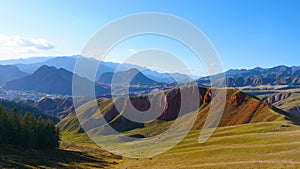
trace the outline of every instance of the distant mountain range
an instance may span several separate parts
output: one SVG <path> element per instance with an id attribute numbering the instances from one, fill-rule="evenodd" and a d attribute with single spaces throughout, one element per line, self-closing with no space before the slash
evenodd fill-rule
<path id="1" fill-rule="evenodd" d="M 0 61 L 0 65 L 13 65 L 18 67 L 22 71 L 31 74 L 39 68 L 44 65 L 51 66 L 58 68 L 62 68 L 67 70 L 73 72 L 77 59 L 80 55 L 76 55 L 72 56 L 49 57 L 41 58 L 43 57 L 34 58 L 20 59 L 8 60 Z M 123 64 L 108 62 L 100 61 L 99 68 L 96 73 L 96 79 L 88 79 L 94 81 L 99 79 L 102 74 L 108 72 L 125 71 L 130 69 L 135 68 L 144 73 L 146 76 L 159 82 L 174 82 L 174 76 L 177 81 L 181 81 L 192 80 L 189 76 L 183 74 L 177 73 L 162 73 L 145 68 L 137 65 L 127 64 Z M 81 58 L 86 62 L 90 64 L 97 64 L 98 66 L 99 61 L 91 58 Z"/>
<path id="2" fill-rule="evenodd" d="M 58 69 L 52 66 L 48 66 L 44 65 L 38 69 L 32 74 L 18 79 L 7 82 L 1 89 L 12 90 L 29 91 L 41 93 L 63 95 L 72 95 L 72 89 L 73 73 L 67 70 L 62 68 Z M 111 81 L 114 74 L 117 78 L 115 85 L 119 85 L 117 93 L 113 93 L 118 95 L 124 93 L 127 88 L 125 85 L 126 83 L 130 88 L 130 95 L 137 95 L 146 94 L 150 93 L 155 90 L 170 88 L 172 86 L 167 84 L 157 82 L 147 77 L 137 69 L 132 68 L 126 71 L 122 71 L 114 73 L 107 72 L 102 75 L 96 83 L 91 81 L 86 78 L 76 75 L 73 77 L 80 81 L 80 84 L 86 85 L 87 84 L 95 85 L 95 93 L 97 97 L 111 97 Z M 134 75 L 135 75 L 131 81 L 128 80 Z M 85 90 L 83 86 L 82 90 Z"/>
<path id="3" fill-rule="evenodd" d="M 21 78 L 27 76 L 28 74 L 19 70 L 18 67 L 10 65 L 0 65 L 0 85 L 2 85 L 9 81 Z"/>
<path id="4" fill-rule="evenodd" d="M 43 56 L 39 56 L 41 57 L 34 57 L 24 58 L 14 59 L 4 60 L 0 60 L 0 64 L 3 65 L 8 65 L 23 64 L 31 64 L 35 63 L 44 62 L 48 60 L 54 58 L 50 56 L 49 57 Z"/>
<path id="5" fill-rule="evenodd" d="M 8 89 L 30 91 L 53 94 L 70 95 L 72 94 L 72 83 L 73 71 L 78 55 L 73 56 L 42 58 L 32 58 L 16 60 L 0 61 L 0 64 L 9 63 L 14 65 L 0 65 L 0 84 L 2 84 L 4 89 Z M 141 85 L 141 88 L 132 88 L 133 95 L 146 94 L 156 89 L 167 89 L 175 86 L 175 79 L 179 79 L 187 82 L 192 80 L 187 75 L 176 73 L 168 74 L 155 71 L 135 65 L 125 64 L 121 64 L 110 62 L 101 62 L 96 74 L 96 79 L 88 79 L 84 77 L 74 76 L 88 83 L 95 83 L 92 81 L 96 81 L 96 95 L 100 97 L 103 96 L 109 97 L 110 93 L 110 86 L 113 76 L 117 79 L 116 84 L 129 83 L 130 78 L 133 74 L 137 74 L 130 82 L 131 85 Z M 221 74 L 213 75 L 217 86 L 226 82 L 227 87 L 242 87 L 247 86 L 274 85 L 300 86 L 300 67 L 277 66 L 272 68 L 237 69 L 232 69 L 225 72 L 226 79 L 219 75 Z M 211 86 L 209 77 L 203 77 L 196 80 L 199 86 L 209 87 Z M 98 64 L 97 60 L 88 58 L 84 58 L 84 61 L 88 64 Z"/>
<path id="6" fill-rule="evenodd" d="M 98 81 L 98 82 L 106 84 L 111 84 L 114 77 L 114 84 L 119 85 L 123 85 L 127 84 L 138 85 L 136 84 L 143 85 L 155 85 L 159 83 L 147 77 L 141 72 L 138 69 L 134 68 L 133 68 L 128 70 L 114 73 L 112 72 L 103 73 L 100 77 Z"/>
<path id="7" fill-rule="evenodd" d="M 214 75 L 213 79 L 214 78 L 217 79 L 216 85 L 224 84 L 226 80 L 226 86 L 229 87 L 238 87 L 249 86 L 272 85 L 300 85 L 300 67 L 296 67 L 278 66 L 277 67 L 269 68 L 257 68 L 246 70 L 248 69 L 233 69 L 226 72 L 225 73 L 226 78 L 225 79 L 221 77 L 220 78 L 220 74 Z M 210 86 L 210 84 L 209 77 L 205 77 L 198 79 L 198 85 L 203 85 Z"/>
<path id="8" fill-rule="evenodd" d="M 215 85 L 224 84 L 226 79 L 226 85 L 229 87 L 256 86 L 263 85 L 300 85 L 300 67 L 295 66 L 291 67 L 283 66 L 278 66 L 271 68 L 262 68 L 258 67 L 253 69 L 232 69 L 225 72 L 226 77 L 225 79 L 221 78 L 219 74 L 213 76 L 218 80 Z M 23 59 L 8 60 L 4 61 L 0 61 L 0 65 L 5 65 L 7 64 L 16 66 L 19 70 L 20 75 L 16 76 L 8 76 L 14 78 L 6 80 L 5 78 L 1 78 L 0 85 L 10 80 L 18 79 L 20 77 L 24 76 L 24 72 L 28 74 L 31 74 L 44 65 L 51 66 L 58 68 L 62 68 L 67 70 L 73 72 L 76 61 L 79 56 L 75 55 L 73 56 L 49 57 L 42 57 Z M 110 62 L 101 62 L 97 71 L 95 79 L 88 79 L 94 81 L 100 81 L 105 80 L 102 82 L 107 83 L 106 81 L 111 74 L 117 71 L 125 71 L 133 68 L 137 69 L 143 73 L 146 77 L 155 81 L 164 83 L 175 82 L 174 78 L 175 79 L 181 81 L 188 81 L 193 80 L 188 76 L 183 74 L 177 73 L 163 73 L 155 71 L 136 65 L 126 64 L 122 64 Z M 198 84 L 202 86 L 211 86 L 210 82 L 209 77 L 202 77 L 197 80 Z M 84 58 L 86 62 L 92 64 L 98 64 L 97 60 L 88 58 Z"/>
<path id="9" fill-rule="evenodd" d="M 15 80 L 7 82 L 3 87 L 3 89 L 20 90 L 28 91 L 32 91 L 51 94 L 72 95 L 72 83 L 73 73 L 62 68 L 58 69 L 52 66 L 52 67 L 44 65 L 37 70 L 32 74 L 22 78 Z M 98 92 L 99 95 L 104 95 L 108 93 L 109 91 L 108 89 L 102 86 L 96 85 L 95 87 Z M 92 83 L 94 83 L 85 78 L 80 77 L 76 75 L 74 77 L 81 81 L 82 81 L 83 84 Z"/>

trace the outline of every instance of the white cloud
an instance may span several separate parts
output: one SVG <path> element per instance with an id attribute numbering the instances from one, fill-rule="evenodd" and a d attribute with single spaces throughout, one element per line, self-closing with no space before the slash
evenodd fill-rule
<path id="1" fill-rule="evenodd" d="M 48 51 L 53 49 L 55 48 L 55 44 L 48 41 L 44 39 L 38 38 L 30 38 L 18 36 L 11 36 L 0 34 L 0 59 L 8 59 L 15 58 L 24 57 L 36 54 L 43 53 L 44 51 Z"/>
<path id="2" fill-rule="evenodd" d="M 47 50 L 52 49 L 56 46 L 54 44 L 49 42 L 46 40 L 38 38 L 39 39 L 29 39 L 21 38 L 21 44 L 19 45 L 23 46 L 27 46 L 31 47 L 30 46 L 34 47 L 38 49 Z"/>
<path id="3" fill-rule="evenodd" d="M 129 49 L 130 54 L 134 54 L 138 52 L 136 49 Z"/>

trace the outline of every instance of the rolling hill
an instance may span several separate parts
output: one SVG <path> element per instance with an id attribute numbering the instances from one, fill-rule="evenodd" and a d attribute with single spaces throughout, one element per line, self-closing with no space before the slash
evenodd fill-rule
<path id="1" fill-rule="evenodd" d="M 123 158 L 119 164 L 108 166 L 114 168 L 189 168 L 239 168 L 242 166 L 253 168 L 270 168 L 278 166 L 294 167 L 300 163 L 294 156 L 300 155 L 298 149 L 292 146 L 299 146 L 298 142 L 293 142 L 294 133 L 298 138 L 299 126 L 292 124 L 298 121 L 289 114 L 274 107 L 262 101 L 257 98 L 237 90 L 231 89 L 226 89 L 227 94 L 224 112 L 216 131 L 208 141 L 200 144 L 198 137 L 207 117 L 212 101 L 212 89 L 199 87 L 199 99 L 196 99 L 200 104 L 197 110 L 197 117 L 192 129 L 186 137 L 177 145 L 168 151 L 152 158 Z M 183 115 L 178 117 L 178 111 L 180 103 L 180 92 L 194 91 L 192 86 L 180 89 L 173 89 L 165 91 L 166 95 L 166 104 L 163 112 L 156 120 L 145 123 L 136 123 L 128 120 L 122 115 L 128 108 L 126 104 L 129 100 L 124 100 L 122 110 L 118 111 L 111 99 L 103 98 L 97 100 L 97 106 L 89 102 L 81 106 L 78 110 L 78 114 L 72 113 L 61 121 L 58 125 L 63 134 L 62 141 L 68 145 L 75 145 L 79 148 L 88 147 L 90 152 L 103 151 L 103 149 L 96 147 L 95 143 L 88 137 L 86 133 L 98 135 L 104 135 L 98 138 L 103 139 L 113 137 L 110 133 L 106 133 L 105 125 L 109 125 L 124 135 L 138 138 L 151 137 L 157 136 L 165 131 L 173 124 L 175 119 L 185 119 L 185 116 L 194 110 L 189 103 L 196 103 L 192 101 L 183 105 L 185 111 Z M 147 96 L 131 97 L 130 100 L 133 105 L 136 109 L 143 111 L 150 109 L 147 100 L 152 96 Z M 122 143 L 118 147 L 140 144 L 140 142 L 131 141 Z M 164 147 L 154 145 L 154 150 L 158 151 Z M 80 126 L 77 116 L 84 118 Z M 104 123 L 99 119 L 102 115 L 108 123 Z M 281 160 L 277 162 L 273 161 L 280 156 Z M 95 112 L 97 109 L 101 110 L 100 114 Z M 141 149 L 146 153 L 149 149 Z M 176 137 L 176 134 L 170 136 L 171 138 Z M 136 145 L 134 149 L 140 149 Z M 84 125 L 85 132 L 81 126 Z M 121 141 L 123 137 L 118 137 Z"/>
<path id="2" fill-rule="evenodd" d="M 42 98 L 34 102 L 35 101 L 32 101 L 29 103 L 28 104 L 43 111 L 44 112 L 49 115 L 57 117 L 61 119 L 62 119 L 71 113 L 74 112 L 73 99 L 72 97 L 62 98 L 56 98 L 42 97 Z M 79 105 L 85 102 L 84 98 L 80 99 L 76 99 L 77 103 Z"/>
<path id="3" fill-rule="evenodd" d="M 148 169 L 162 168 L 199 169 L 223 169 L 227 168 L 234 169 L 246 168 L 244 169 L 264 168 L 268 169 L 281 168 L 291 168 L 289 169 L 299 168 L 300 162 L 299 157 L 300 153 L 299 149 L 300 143 L 295 140 L 299 140 L 300 127 L 290 124 L 285 121 L 276 121 L 270 122 L 254 123 L 234 126 L 222 127 L 218 128 L 211 138 L 207 142 L 200 144 L 198 142 L 200 131 L 198 130 L 191 131 L 185 139 L 169 151 L 152 158 L 137 159 L 131 158 L 125 158 L 117 165 L 111 165 L 110 167 L 114 169 L 122 169 L 126 168 L 135 169 L 143 168 Z M 157 147 L 158 150 L 163 148 Z"/>
<path id="4" fill-rule="evenodd" d="M 226 103 L 224 113 L 219 123 L 219 127 L 236 125 L 259 122 L 274 121 L 284 118 L 284 116 L 278 112 L 265 102 L 263 102 L 256 98 L 239 91 L 231 89 L 228 89 Z M 152 126 L 151 124 L 158 122 L 167 125 L 158 125 L 156 129 L 152 127 L 151 132 L 144 136 L 149 136 L 158 131 L 162 131 L 168 126 L 167 124 L 177 118 L 180 107 L 180 92 L 191 91 L 190 86 L 182 89 L 174 89 L 166 91 L 167 102 L 163 112 L 155 122 L 145 123 L 137 123 L 129 120 L 122 116 L 122 113 L 119 112 L 114 105 L 113 101 L 110 99 L 98 99 L 99 108 L 102 112 L 102 115 L 114 129 L 121 132 L 130 131 L 140 128 L 146 130 L 147 126 Z M 195 111 L 190 105 L 196 101 L 200 103 L 200 107 L 196 110 L 198 113 L 196 121 L 193 128 L 196 130 L 202 128 L 205 122 L 211 102 L 211 89 L 203 88 L 199 87 L 199 100 L 192 101 L 183 106 L 186 114 Z M 98 108 L 93 106 L 89 102 L 79 107 L 78 117 L 84 117 L 85 121 L 82 125 L 88 126 L 88 130 L 98 130 L 93 132 L 105 132 L 105 128 L 98 127 L 105 124 L 94 123 L 100 116 L 95 114 L 95 113 Z M 59 125 L 61 129 L 69 132 L 80 133 L 83 131 L 77 119 L 76 113 L 72 113 L 61 121 Z M 132 97 L 130 101 L 138 110 L 147 110 L 148 102 L 147 98 L 152 96 L 148 96 L 144 97 L 141 96 L 137 97 Z M 126 102 L 130 100 L 121 100 L 125 105 L 120 112 L 128 111 L 128 108 Z M 146 134 L 144 133 L 134 133 L 137 134 Z"/>
<path id="5" fill-rule="evenodd" d="M 74 111 L 73 102 L 72 98 L 67 98 L 63 99 L 57 98 L 52 99 L 50 98 L 44 97 L 39 100 L 33 103 L 33 106 L 38 108 L 42 110 L 46 113 L 56 117 L 63 118 L 69 114 L 70 113 Z"/>

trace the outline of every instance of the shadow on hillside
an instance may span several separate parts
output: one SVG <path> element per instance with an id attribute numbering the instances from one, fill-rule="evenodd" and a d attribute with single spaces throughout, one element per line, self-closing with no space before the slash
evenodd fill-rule
<path id="1" fill-rule="evenodd" d="M 300 125 L 300 117 L 291 113 L 289 113 L 278 108 L 274 106 L 272 106 L 272 109 L 281 114 L 285 115 L 285 119 L 286 119 L 290 121 L 294 124 L 296 125 Z"/>
<path id="2" fill-rule="evenodd" d="M 31 167 L 38 168 L 87 168 L 85 167 L 94 168 L 102 168 L 106 167 L 111 164 L 117 164 L 114 162 L 112 163 L 108 162 L 101 158 L 91 156 L 86 153 L 82 152 L 65 150 L 54 150 L 50 151 L 45 151 L 41 152 L 37 151 L 25 151 L 27 152 L 16 151 L 15 153 L 11 152 L 0 152 L 0 168 L 33 168 Z"/>

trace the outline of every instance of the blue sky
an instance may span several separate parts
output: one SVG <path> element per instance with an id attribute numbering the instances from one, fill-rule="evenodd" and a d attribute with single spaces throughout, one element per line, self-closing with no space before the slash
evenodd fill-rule
<path id="1" fill-rule="evenodd" d="M 0 60 L 7 59 L 34 56 L 44 56 L 71 55 L 80 53 L 83 47 L 90 37 L 102 27 L 112 21 L 124 16 L 141 12 L 163 12 L 178 16 L 192 23 L 204 32 L 216 49 L 219 55 L 225 69 L 238 68 L 269 67 L 277 65 L 299 65 L 300 41 L 300 1 L 294 0 L 245 0 L 241 1 L 237 0 L 220 0 L 204 1 L 196 0 L 192 1 L 176 0 L 137 0 L 117 1 L 111 0 L 83 1 L 70 0 L 36 1 L 32 0 L 22 1 L 6 1 L 2 0 L 0 3 Z M 139 50 L 146 46 L 140 46 L 138 41 L 132 41 L 125 51 L 126 45 L 123 50 L 112 52 L 112 60 L 117 61 L 119 56 L 134 50 Z"/>

